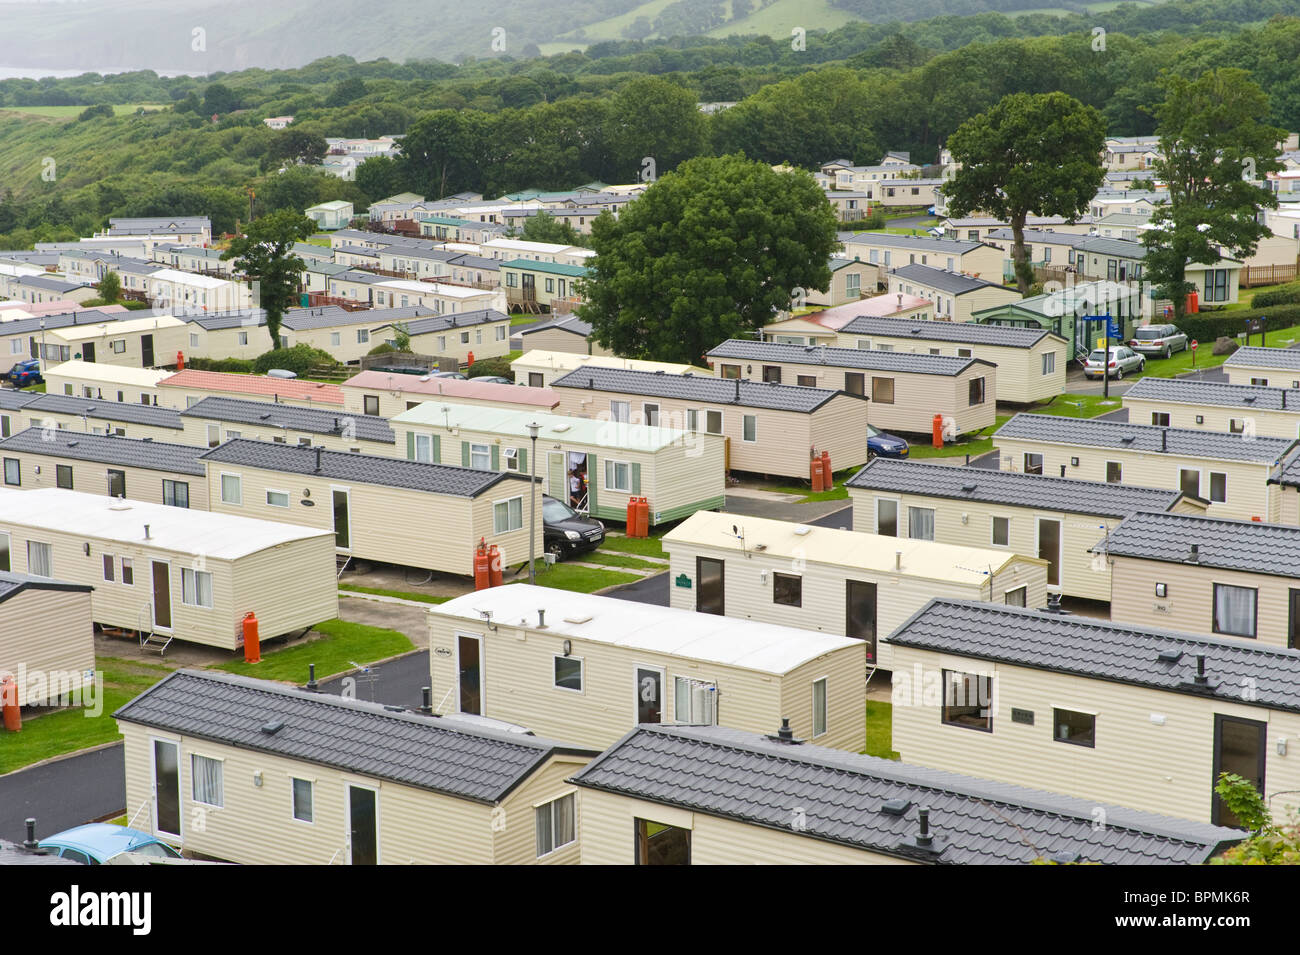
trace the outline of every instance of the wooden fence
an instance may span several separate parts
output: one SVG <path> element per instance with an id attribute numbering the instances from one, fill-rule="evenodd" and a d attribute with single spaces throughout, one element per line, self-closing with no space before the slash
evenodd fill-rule
<path id="1" fill-rule="evenodd" d="M 1297 267 L 1295 263 L 1283 265 L 1255 266 L 1242 266 L 1239 283 L 1242 288 L 1254 287 L 1277 284 L 1293 281 L 1297 278 Z"/>

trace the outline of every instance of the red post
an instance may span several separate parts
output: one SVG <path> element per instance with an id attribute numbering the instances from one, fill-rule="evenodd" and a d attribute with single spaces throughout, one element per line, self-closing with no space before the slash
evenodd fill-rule
<path id="1" fill-rule="evenodd" d="M 1194 368 L 1196 359 L 1196 352 L 1198 348 L 1198 340 L 1191 340 L 1190 347 L 1192 358 L 1191 363 Z"/>
<path id="2" fill-rule="evenodd" d="M 0 706 L 3 710 L 3 721 L 6 731 L 16 732 L 21 730 L 21 714 L 18 697 L 18 686 L 15 677 L 7 673 L 0 682 Z"/>
<path id="3" fill-rule="evenodd" d="M 260 643 L 258 622 L 254 613 L 250 611 L 243 617 L 242 625 L 245 663 L 260 663 Z"/>
<path id="4" fill-rule="evenodd" d="M 932 445 L 935 449 L 944 447 L 943 432 L 943 418 L 941 414 L 934 414 L 932 421 Z"/>

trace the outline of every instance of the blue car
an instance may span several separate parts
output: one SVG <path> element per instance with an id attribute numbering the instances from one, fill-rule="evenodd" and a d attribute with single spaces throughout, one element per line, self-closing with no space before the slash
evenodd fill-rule
<path id="1" fill-rule="evenodd" d="M 907 441 L 895 435 L 883 432 L 868 423 L 867 429 L 868 435 L 868 458 L 877 456 L 887 458 L 904 459 L 909 456 L 910 448 Z"/>
<path id="2" fill-rule="evenodd" d="M 44 383 L 44 379 L 41 373 L 39 360 L 33 359 L 17 362 L 9 371 L 4 374 L 3 378 L 8 381 L 16 388 L 23 388 L 31 385 Z"/>
<path id="3" fill-rule="evenodd" d="M 39 841 L 40 847 L 60 856 L 83 864 L 94 865 L 104 864 L 114 857 L 124 853 L 130 853 L 159 858 L 182 858 L 179 852 L 148 833 L 108 823 L 93 823 L 72 828 Z"/>

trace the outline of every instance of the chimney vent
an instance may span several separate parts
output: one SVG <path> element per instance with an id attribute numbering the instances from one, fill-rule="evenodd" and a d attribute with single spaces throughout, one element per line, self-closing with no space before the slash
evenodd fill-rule
<path id="1" fill-rule="evenodd" d="M 789 724 L 789 719 L 783 717 L 781 726 L 776 734 L 768 736 L 768 739 L 785 744 L 796 745 L 801 744 L 803 741 L 795 737 L 792 729 Z"/>
<path id="2" fill-rule="evenodd" d="M 895 570 L 901 570 L 901 560 L 902 550 L 896 550 L 895 555 Z"/>
<path id="3" fill-rule="evenodd" d="M 433 710 L 432 703 L 432 689 L 428 685 L 421 688 L 422 698 L 422 703 L 420 708 L 420 712 L 426 715 L 431 715 Z"/>
<path id="4" fill-rule="evenodd" d="M 1196 655 L 1197 671 L 1194 680 L 1195 684 L 1202 686 L 1206 685 L 1208 681 L 1205 671 L 1205 655 L 1202 653 Z"/>
<path id="5" fill-rule="evenodd" d="M 144 536 L 145 540 L 151 540 L 150 531 L 150 525 L 145 523 L 144 528 Z"/>
<path id="6" fill-rule="evenodd" d="M 1190 551 L 1188 561 L 1192 563 L 1199 563 L 1200 556 L 1198 543 L 1193 543 L 1190 547 Z"/>
<path id="7" fill-rule="evenodd" d="M 545 618 L 545 610 L 542 608 L 538 608 L 538 620 L 537 629 L 546 629 Z"/>
<path id="8" fill-rule="evenodd" d="M 309 666 L 309 678 L 306 685 L 306 689 L 311 692 L 317 692 L 318 686 L 315 676 L 315 664 L 311 663 Z"/>
<path id="9" fill-rule="evenodd" d="M 36 822 L 35 818 L 29 817 L 25 820 L 26 837 L 23 844 L 24 849 L 30 852 L 35 852 L 39 847 L 38 842 L 35 837 L 35 830 Z"/>
<path id="10" fill-rule="evenodd" d="M 315 472 L 320 473 L 322 466 L 322 457 L 323 449 L 320 445 L 315 448 Z"/>
<path id="11" fill-rule="evenodd" d="M 933 838 L 929 828 L 929 807 L 923 806 L 918 809 L 918 814 L 919 830 L 916 839 L 917 845 L 923 847 L 928 848 L 933 845 Z"/>

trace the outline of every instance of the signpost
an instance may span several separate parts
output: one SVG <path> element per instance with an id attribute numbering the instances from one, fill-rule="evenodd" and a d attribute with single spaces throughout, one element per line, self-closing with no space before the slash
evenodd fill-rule
<path id="1" fill-rule="evenodd" d="M 1085 315 L 1080 317 L 1083 322 L 1104 322 L 1104 333 L 1101 346 L 1103 353 L 1102 371 L 1103 385 L 1103 396 L 1109 399 L 1109 350 L 1111 346 L 1111 339 L 1120 339 L 1119 321 L 1108 314 L 1105 315 Z"/>
<path id="2" fill-rule="evenodd" d="M 1196 352 L 1199 344 L 1197 340 L 1192 340 L 1190 344 L 1190 348 L 1192 353 L 1192 366 L 1195 367 L 1196 359 Z"/>
<path id="3" fill-rule="evenodd" d="M 1258 318 L 1250 318 L 1246 319 L 1246 345 L 1250 345 L 1252 335 L 1257 331 L 1260 336 L 1260 343 L 1261 347 L 1266 346 L 1266 316 L 1261 316 Z"/>

